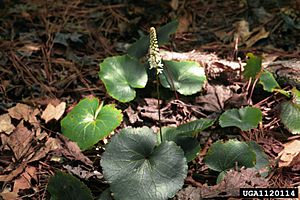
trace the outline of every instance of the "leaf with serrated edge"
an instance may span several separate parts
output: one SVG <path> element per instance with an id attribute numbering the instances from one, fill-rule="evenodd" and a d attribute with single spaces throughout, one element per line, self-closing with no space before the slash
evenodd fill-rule
<path id="1" fill-rule="evenodd" d="M 220 116 L 219 121 L 221 127 L 225 127 L 234 126 L 239 127 L 241 130 L 246 131 L 257 127 L 260 121 L 261 123 L 262 119 L 262 113 L 259 108 L 249 107 L 244 107 L 246 108 L 235 109 L 231 109 L 226 111 Z"/>
<path id="2" fill-rule="evenodd" d="M 188 162 L 192 160 L 196 157 L 200 150 L 200 144 L 195 136 L 199 134 L 200 132 L 209 127 L 213 124 L 215 120 L 202 118 L 202 119 L 195 120 L 181 125 L 177 127 L 162 127 L 162 131 L 163 141 L 167 140 L 168 141 L 173 141 L 179 146 L 183 149 L 184 152 Z M 160 138 L 160 134 L 157 134 L 157 140 L 159 144 L 161 140 Z"/>
<path id="3" fill-rule="evenodd" d="M 131 57 L 127 55 L 122 56 L 107 57 L 100 65 L 100 69 L 99 76 L 103 82 L 109 95 L 121 102 L 128 102 L 134 99 L 136 95 L 135 88 L 144 88 L 146 84 L 148 79 L 146 71 L 144 65 L 139 62 L 136 58 Z"/>
<path id="4" fill-rule="evenodd" d="M 152 130 L 146 127 L 141 128 L 132 128 L 122 129 L 120 133 L 112 138 L 111 142 L 107 145 L 106 150 L 103 154 L 101 161 L 104 176 L 110 184 L 111 191 L 113 192 L 116 199 L 129 200 L 164 200 L 173 197 L 175 194 L 182 186 L 187 173 L 187 168 L 186 159 L 181 148 L 177 146 L 174 142 L 168 141 L 164 142 L 157 146 L 156 145 L 156 137 Z"/>
<path id="5" fill-rule="evenodd" d="M 244 142 L 242 142 L 235 140 L 230 140 L 226 142 L 219 141 L 215 142 L 210 148 L 207 154 L 204 159 L 205 164 L 211 169 L 220 172 L 225 171 L 236 166 L 254 167 L 256 160 L 256 155 L 254 151 Z"/>
<path id="6" fill-rule="evenodd" d="M 292 134 L 300 134 L 300 105 L 289 101 L 281 104 L 280 120 L 285 126 Z"/>
<path id="7" fill-rule="evenodd" d="M 180 61 L 182 62 L 174 61 L 164 61 L 164 65 L 165 65 L 163 73 L 159 75 L 160 80 L 162 85 L 166 88 L 170 88 L 172 90 L 176 89 L 175 90 L 184 95 L 191 95 L 201 91 L 203 86 L 206 81 L 206 78 L 204 68 L 199 65 L 199 63 L 191 61 Z"/>
<path id="8" fill-rule="evenodd" d="M 106 105 L 102 107 L 99 104 L 99 100 L 94 97 L 87 97 L 79 102 L 65 118 L 61 121 L 62 133 L 71 140 L 77 143 L 81 150 L 85 150 L 91 147 L 102 139 L 109 135 L 117 126 L 119 126 L 122 120 L 122 116 L 121 111 L 115 108 L 114 105 Z"/>
<path id="9" fill-rule="evenodd" d="M 259 83 L 262 85 L 264 90 L 269 92 L 273 92 L 274 89 L 279 88 L 280 88 L 279 84 L 277 82 L 272 74 L 273 73 L 267 72 L 269 71 L 264 70 L 261 75 L 260 78 Z"/>

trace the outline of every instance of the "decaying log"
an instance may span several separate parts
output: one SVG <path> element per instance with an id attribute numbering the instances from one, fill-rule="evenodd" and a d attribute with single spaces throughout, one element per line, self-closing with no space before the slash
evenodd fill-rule
<path id="1" fill-rule="evenodd" d="M 176 60 L 181 61 L 186 60 L 198 62 L 202 66 L 205 68 L 205 71 L 208 78 L 213 79 L 225 74 L 226 74 L 226 78 L 235 79 L 236 77 L 240 77 L 240 74 L 246 64 L 245 62 L 230 61 L 223 59 L 219 58 L 216 54 L 210 53 L 206 53 L 197 51 L 193 51 L 181 53 L 162 50 L 160 51 L 163 60 Z M 262 64 L 264 68 L 271 72 L 279 83 L 283 84 L 287 83 L 300 89 L 300 60 L 294 60 L 281 61 L 267 62 L 263 62 Z"/>

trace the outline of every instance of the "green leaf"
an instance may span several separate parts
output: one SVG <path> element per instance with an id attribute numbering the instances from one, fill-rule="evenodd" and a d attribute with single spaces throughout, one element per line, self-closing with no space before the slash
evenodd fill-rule
<path id="1" fill-rule="evenodd" d="M 180 134 L 184 134 L 188 136 L 197 136 L 200 132 L 213 125 L 215 121 L 215 119 L 201 118 L 197 120 L 196 120 L 180 125 L 176 128 L 176 132 L 177 132 Z"/>
<path id="2" fill-rule="evenodd" d="M 261 176 L 266 177 L 268 175 L 269 169 L 269 165 L 270 163 L 268 157 L 264 152 L 262 147 L 255 142 L 253 141 L 252 141 L 247 142 L 247 143 L 251 149 L 255 152 L 256 156 L 256 163 L 254 167 L 254 168 L 260 172 Z"/>
<path id="3" fill-rule="evenodd" d="M 245 78 L 249 79 L 250 78 L 256 78 L 256 77 L 260 72 L 262 69 L 262 61 L 261 57 L 256 56 L 251 53 L 248 53 L 247 55 L 249 58 L 245 67 L 244 68 L 243 74 Z"/>
<path id="4" fill-rule="evenodd" d="M 141 37 L 139 40 L 138 40 L 132 45 L 130 46 L 128 50 L 128 54 L 134 57 L 139 58 L 140 58 L 146 55 L 147 54 L 150 43 L 150 40 L 149 35 Z M 159 28 L 158 28 L 157 32 L 158 44 L 161 45 L 166 43 L 169 41 L 170 37 L 171 34 L 175 33 L 178 26 L 178 22 L 177 20 L 173 20 L 167 24 Z"/>
<path id="5" fill-rule="evenodd" d="M 120 133 L 114 136 L 111 141 L 107 146 L 106 150 L 103 154 L 101 161 L 104 176 L 110 184 L 110 188 L 116 199 L 129 200 L 163 200 L 173 197 L 177 191 L 182 187 L 185 178 L 187 174 L 187 166 L 183 151 L 173 141 L 166 141 L 157 146 L 156 145 L 156 136 L 151 129 L 144 127 L 142 128 L 132 128 L 122 129 Z"/>
<path id="6" fill-rule="evenodd" d="M 280 87 L 276 80 L 275 79 L 273 75 L 273 74 L 266 70 L 263 70 L 262 74 L 261 74 L 259 82 L 263 87 L 264 90 L 269 92 L 273 92 L 274 90 L 274 89 L 278 88 L 279 89 Z"/>
<path id="7" fill-rule="evenodd" d="M 295 87 L 291 90 L 292 98 L 292 102 L 295 104 L 300 105 L 300 91 L 298 91 Z"/>
<path id="8" fill-rule="evenodd" d="M 288 130 L 293 134 L 300 134 L 300 104 L 296 104 L 292 102 L 288 101 L 281 104 L 281 108 L 280 119 L 281 121 Z"/>
<path id="9" fill-rule="evenodd" d="M 227 173 L 227 171 L 223 171 L 221 172 L 220 172 L 217 178 L 216 182 L 217 184 L 221 183 L 222 179 L 223 181 Z"/>
<path id="10" fill-rule="evenodd" d="M 48 182 L 47 190 L 51 195 L 51 199 L 56 200 L 66 199 L 67 200 L 92 200 L 93 198 L 90 190 L 85 184 L 75 177 L 71 175 L 58 171 L 57 171 L 55 175 L 49 179 L 49 184 Z"/>
<path id="11" fill-rule="evenodd" d="M 185 154 L 187 161 L 188 162 L 192 161 L 197 155 L 199 152 L 201 148 L 199 143 L 195 137 L 188 136 L 184 134 L 180 134 L 180 132 L 177 132 L 175 127 L 162 127 L 162 133 L 163 141 L 172 141 L 176 143 L 177 145 L 181 147 Z"/>
<path id="12" fill-rule="evenodd" d="M 105 59 L 100 65 L 100 69 L 99 76 L 103 82 L 109 95 L 121 102 L 128 102 L 134 99 L 136 95 L 136 92 L 134 88 L 144 88 L 146 84 L 148 79 L 146 71 L 144 66 L 135 58 L 125 55 L 123 56 L 119 56 L 109 57 Z"/>
<path id="13" fill-rule="evenodd" d="M 241 167 L 244 166 L 248 168 L 256 166 L 255 165 L 256 157 L 255 153 L 245 142 L 241 142 L 236 140 L 230 140 L 226 142 L 219 141 L 215 142 L 210 148 L 207 154 L 204 159 L 205 164 L 211 169 L 220 172 L 225 171 L 234 167 L 237 166 Z"/>
<path id="14" fill-rule="evenodd" d="M 174 141 L 177 145 L 181 147 L 184 152 L 188 162 L 193 160 L 197 155 L 199 152 L 201 148 L 199 143 L 195 137 L 198 134 L 205 129 L 213 125 L 213 124 L 215 120 L 211 119 L 200 118 L 202 119 L 195 120 L 181 125 L 177 127 L 162 127 L 162 131 L 163 141 L 167 140 L 168 141 Z M 157 134 L 158 142 L 159 144 L 161 140 L 160 138 L 160 134 Z"/>
<path id="15" fill-rule="evenodd" d="M 173 91 L 174 89 L 177 91 L 181 94 L 186 95 L 191 95 L 201 91 L 203 86 L 206 81 L 206 78 L 204 68 L 199 65 L 199 63 L 190 61 L 180 61 L 182 62 L 174 61 L 164 61 L 164 68 L 163 73 L 159 75 L 160 80 L 162 85 L 167 88 L 171 88 Z"/>
<path id="16" fill-rule="evenodd" d="M 71 140 L 77 143 L 81 150 L 85 150 L 91 147 L 102 139 L 107 136 L 118 126 L 119 126 L 122 120 L 122 116 L 121 111 L 115 108 L 114 105 L 107 105 L 103 107 L 99 104 L 99 100 L 94 97 L 87 97 L 79 102 L 63 120 L 61 121 L 62 133 Z"/>
<path id="17" fill-rule="evenodd" d="M 110 188 L 108 188 L 102 192 L 100 196 L 95 199 L 97 200 L 113 200 L 113 196 L 112 198 Z"/>
<path id="18" fill-rule="evenodd" d="M 246 108 L 235 109 L 231 109 L 226 111 L 220 116 L 219 121 L 221 127 L 225 127 L 234 126 L 239 127 L 241 130 L 246 131 L 257 127 L 260 121 L 261 123 L 262 119 L 262 113 L 260 109 L 252 107 L 244 107 Z"/>

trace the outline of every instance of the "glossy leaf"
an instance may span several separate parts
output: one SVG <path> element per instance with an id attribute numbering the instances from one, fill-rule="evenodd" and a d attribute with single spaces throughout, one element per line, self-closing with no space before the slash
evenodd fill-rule
<path id="1" fill-rule="evenodd" d="M 240 128 L 241 130 L 246 131 L 257 127 L 260 121 L 261 123 L 262 119 L 262 113 L 259 108 L 249 107 L 244 107 L 246 108 L 235 109 L 231 109 L 226 111 L 220 116 L 219 121 L 221 127 L 226 127 L 235 126 Z"/>
<path id="2" fill-rule="evenodd" d="M 69 200 L 92 200 L 93 198 L 90 190 L 85 184 L 75 177 L 71 175 L 58 171 L 54 176 L 49 179 L 49 184 L 48 182 L 47 190 L 51 195 L 51 199 L 54 200 L 68 199 Z"/>
<path id="3" fill-rule="evenodd" d="M 282 103 L 281 107 L 280 118 L 281 121 L 288 130 L 293 134 L 300 134 L 300 104 L 296 104 L 290 101 Z"/>
<path id="4" fill-rule="evenodd" d="M 142 37 L 129 47 L 128 52 L 129 55 L 138 58 L 140 58 L 146 55 L 148 51 L 150 43 L 150 40 L 149 35 Z M 157 32 L 158 44 L 161 45 L 166 43 L 169 42 L 171 33 L 172 34 L 175 33 L 178 26 L 178 21 L 176 20 L 174 20 L 163 26 L 159 28 L 158 28 Z"/>
<path id="5" fill-rule="evenodd" d="M 278 88 L 279 89 L 280 87 L 276 80 L 275 79 L 272 73 L 268 72 L 270 71 L 263 70 L 263 72 L 261 74 L 259 82 L 263 87 L 264 90 L 269 92 L 273 92 L 274 90 L 274 89 Z"/>
<path id="6" fill-rule="evenodd" d="M 128 102 L 134 99 L 136 95 L 135 88 L 144 88 L 146 84 L 148 79 L 146 71 L 144 65 L 139 62 L 136 58 L 131 57 L 127 55 L 122 56 L 107 57 L 100 65 L 100 69 L 99 76 L 103 82 L 109 95 L 121 102 Z"/>
<path id="7" fill-rule="evenodd" d="M 256 78 L 257 75 L 261 72 L 262 68 L 262 61 L 261 57 L 256 56 L 251 53 L 249 53 L 248 52 L 247 57 L 249 57 L 249 58 L 245 67 L 244 68 L 243 74 L 245 78 L 249 79 L 250 78 Z"/>
<path id="8" fill-rule="evenodd" d="M 199 65 L 199 63 L 190 61 L 180 61 L 182 62 L 174 61 L 164 61 L 164 68 L 163 73 L 159 75 L 160 80 L 162 85 L 167 88 L 170 88 L 171 90 L 175 90 L 184 95 L 191 95 L 201 91 L 203 86 L 206 81 L 206 78 L 204 68 Z"/>
<path id="9" fill-rule="evenodd" d="M 85 150 L 91 147 L 102 139 L 109 135 L 117 126 L 119 126 L 122 120 L 122 116 L 121 111 L 115 108 L 114 105 L 107 105 L 103 106 L 99 104 L 99 100 L 94 97 L 87 97 L 79 102 L 68 114 L 65 118 L 61 121 L 62 133 L 71 140 L 77 143 L 81 150 Z"/>
<path id="10" fill-rule="evenodd" d="M 230 140 L 226 142 L 218 141 L 213 144 L 212 145 L 204 159 L 205 164 L 211 169 L 220 172 L 225 171 L 236 166 L 242 167 L 243 166 L 250 168 L 255 166 L 256 156 L 255 152 L 246 144 L 248 143 L 238 141 L 236 140 Z"/>
<path id="11" fill-rule="evenodd" d="M 101 161 L 104 176 L 110 184 L 110 188 L 116 199 L 129 200 L 142 200 L 140 199 L 163 200 L 173 197 L 175 194 L 182 186 L 187 173 L 187 166 L 183 151 L 174 142 L 166 141 L 156 146 L 156 136 L 151 129 L 144 127 L 142 128 L 129 128 L 121 130 L 121 132 L 113 137 L 110 143 L 107 144 L 106 150 L 103 154 Z"/>

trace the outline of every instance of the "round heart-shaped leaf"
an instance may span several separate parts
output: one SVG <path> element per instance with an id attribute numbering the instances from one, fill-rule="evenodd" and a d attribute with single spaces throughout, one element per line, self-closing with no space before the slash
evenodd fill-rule
<path id="1" fill-rule="evenodd" d="M 83 200 L 81 199 L 88 200 L 92 200 L 93 198 L 90 189 L 82 182 L 78 179 L 71 175 L 58 171 L 55 175 L 49 179 L 49 182 L 47 188 L 48 192 L 51 194 L 51 199 L 56 200 L 66 199 L 73 200 Z"/>
<path id="2" fill-rule="evenodd" d="M 172 141 L 176 143 L 177 145 L 181 147 L 185 154 L 185 156 L 187 160 L 187 162 L 191 161 L 196 157 L 200 150 L 201 149 L 200 144 L 195 137 L 192 137 L 184 134 L 180 134 L 180 132 L 176 131 L 176 128 L 174 127 L 162 127 L 162 135 L 163 141 Z"/>
<path id="3" fill-rule="evenodd" d="M 294 87 L 290 92 L 291 92 L 292 96 L 292 102 L 300 107 L 300 91 L 298 90 L 296 90 L 298 89 Z"/>
<path id="4" fill-rule="evenodd" d="M 279 84 L 278 84 L 273 75 L 273 74 L 266 70 L 263 70 L 263 72 L 261 74 L 259 82 L 263 87 L 264 90 L 269 92 L 273 92 L 274 89 L 279 88 L 280 88 Z"/>
<path id="5" fill-rule="evenodd" d="M 162 85 L 167 88 L 171 88 L 171 90 L 175 90 L 184 95 L 191 95 L 201 91 L 202 88 L 204 83 L 206 82 L 206 78 L 204 68 L 199 65 L 199 63 L 190 61 L 180 61 L 182 62 L 174 61 L 164 61 L 164 68 L 163 73 L 159 75 L 160 80 Z"/>
<path id="6" fill-rule="evenodd" d="M 99 76 L 103 82 L 109 95 L 121 102 L 128 102 L 134 99 L 136 95 L 136 92 L 134 88 L 144 88 L 146 84 L 148 79 L 146 71 L 144 65 L 139 62 L 136 58 L 127 55 L 122 56 L 107 57 L 100 65 L 100 69 Z"/>
<path id="7" fill-rule="evenodd" d="M 246 108 L 236 109 L 231 109 L 226 111 L 220 116 L 219 121 L 221 127 L 225 127 L 234 126 L 239 127 L 241 130 L 246 131 L 257 127 L 259 122 L 262 121 L 262 113 L 260 109 L 252 107 L 244 107 Z"/>
<path id="8" fill-rule="evenodd" d="M 245 67 L 244 68 L 243 74 L 245 78 L 249 79 L 251 78 L 255 78 L 260 72 L 262 68 L 262 58 L 251 53 L 248 53 L 247 55 L 249 58 Z"/>
<path id="9" fill-rule="evenodd" d="M 107 145 L 106 150 L 103 154 L 101 161 L 104 176 L 110 184 L 111 191 L 113 192 L 116 199 L 129 200 L 164 200 L 172 197 L 182 186 L 187 173 L 187 166 L 183 150 L 171 141 L 166 141 L 156 146 L 156 136 L 151 129 L 144 127 L 142 128 L 129 128 L 121 130 L 119 134 L 114 136 L 109 144 Z"/>
<path id="10" fill-rule="evenodd" d="M 99 105 L 99 100 L 94 97 L 87 97 L 79 102 L 63 120 L 61 121 L 62 133 L 71 140 L 77 143 L 81 150 L 85 150 L 91 147 L 102 139 L 107 136 L 118 126 L 119 126 L 122 120 L 122 116 L 121 111 L 115 108 L 114 105 L 104 105 L 106 106 Z"/>
<path id="11" fill-rule="evenodd" d="M 204 159 L 205 164 L 211 169 L 220 172 L 225 171 L 236 166 L 240 166 L 238 167 L 244 166 L 248 168 L 253 167 L 254 167 L 256 160 L 256 155 L 252 148 L 247 145 L 247 143 L 238 141 L 236 140 L 230 140 L 226 142 L 219 141 L 215 142 L 210 148 L 207 154 Z"/>
<path id="12" fill-rule="evenodd" d="M 181 125 L 177 127 L 163 127 L 162 129 L 162 133 L 163 141 L 167 140 L 168 141 L 174 141 L 177 145 L 181 147 L 184 152 L 188 162 L 193 160 L 197 155 L 201 149 L 200 144 L 195 136 L 202 131 L 207 128 L 213 125 L 213 124 L 215 120 L 202 118 L 202 119 L 195 120 Z M 160 134 L 157 134 L 158 140 L 159 143 L 161 141 L 160 136 Z"/>
<path id="13" fill-rule="evenodd" d="M 281 104 L 280 120 L 285 126 L 292 134 L 300 134 L 300 104 L 297 104 L 290 101 L 289 101 Z"/>
<path id="14" fill-rule="evenodd" d="M 256 163 L 254 167 L 260 172 L 261 176 L 266 177 L 268 175 L 269 169 L 270 168 L 269 165 L 270 163 L 268 157 L 264 152 L 262 147 L 257 144 L 257 143 L 253 141 L 249 141 L 248 143 L 247 141 L 248 146 L 255 152 L 256 156 Z"/>

